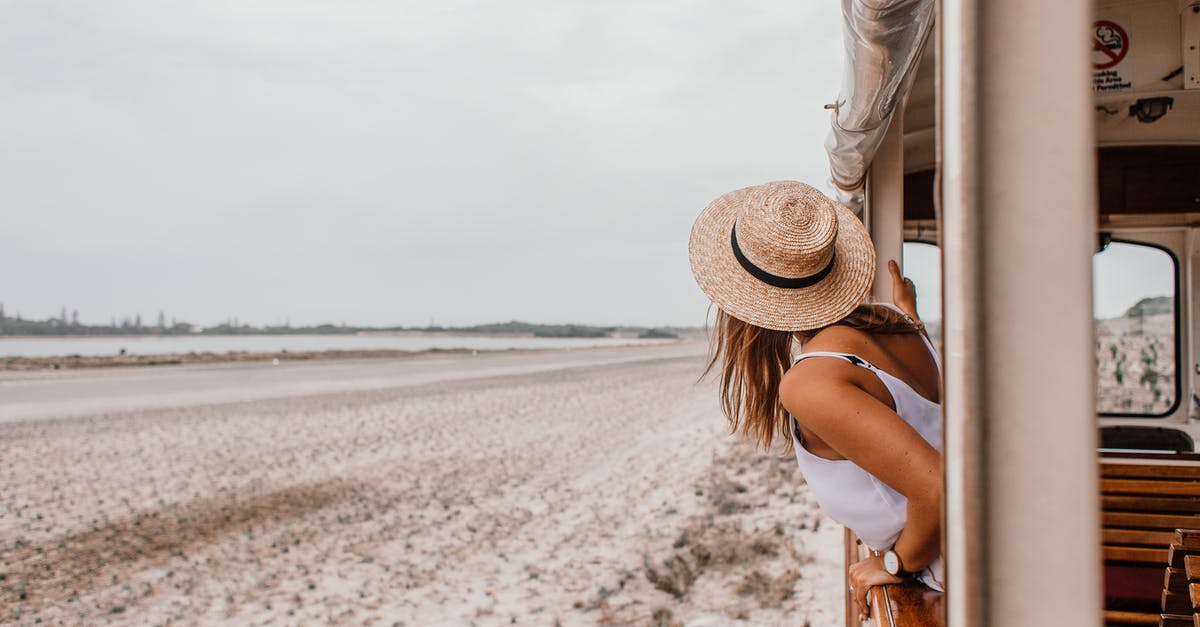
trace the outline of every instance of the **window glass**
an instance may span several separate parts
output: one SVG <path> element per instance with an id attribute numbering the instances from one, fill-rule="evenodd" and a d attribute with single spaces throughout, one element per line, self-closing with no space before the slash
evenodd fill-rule
<path id="1" fill-rule="evenodd" d="M 1177 397 L 1176 328 L 1176 263 L 1173 256 L 1165 250 L 1147 245 L 1124 242 L 1113 242 L 1093 257 L 1094 305 L 1098 394 L 1097 407 L 1101 414 L 1136 415 L 1165 415 L 1175 407 Z"/>
<path id="2" fill-rule="evenodd" d="M 902 248 L 904 273 L 907 277 L 912 279 L 916 288 L 918 316 L 925 323 L 928 334 L 940 348 L 941 326 L 940 322 L 941 312 L 941 261 L 940 250 L 936 245 L 924 242 L 906 241 Z"/>

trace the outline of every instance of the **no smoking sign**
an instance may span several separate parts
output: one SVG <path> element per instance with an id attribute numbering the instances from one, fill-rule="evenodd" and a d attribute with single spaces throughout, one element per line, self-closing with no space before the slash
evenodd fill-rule
<path id="1" fill-rule="evenodd" d="M 1125 30 L 1115 22 L 1104 20 L 1094 22 L 1092 62 L 1094 69 L 1103 70 L 1115 67 L 1127 56 L 1129 49 L 1129 38 Z"/>

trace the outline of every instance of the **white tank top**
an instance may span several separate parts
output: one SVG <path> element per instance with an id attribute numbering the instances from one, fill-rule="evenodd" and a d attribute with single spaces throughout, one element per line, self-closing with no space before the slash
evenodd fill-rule
<path id="1" fill-rule="evenodd" d="M 880 551 L 892 548 L 904 527 L 907 516 L 907 498 L 849 460 L 830 460 L 814 455 L 804 448 L 797 425 L 793 422 L 793 445 L 800 469 L 823 511 L 834 520 L 851 529 L 868 547 Z M 812 352 L 799 355 L 795 362 L 814 357 L 829 357 L 842 359 L 873 372 L 888 389 L 898 414 L 938 451 L 943 449 L 941 405 L 925 399 L 902 380 L 876 367 L 857 355 L 831 352 Z M 937 590 L 944 590 L 943 564 L 941 556 L 917 576 L 922 582 Z M 922 335 L 940 373 L 941 369 L 936 351 L 926 337 Z"/>

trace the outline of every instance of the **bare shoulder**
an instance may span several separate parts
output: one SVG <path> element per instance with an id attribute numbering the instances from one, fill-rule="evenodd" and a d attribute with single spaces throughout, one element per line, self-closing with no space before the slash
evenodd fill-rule
<path id="1" fill-rule="evenodd" d="M 792 414 L 798 416 L 836 402 L 839 388 L 845 385 L 855 385 L 863 370 L 843 359 L 837 358 L 814 357 L 800 361 L 786 372 L 780 384 L 780 400 Z"/>
<path id="2" fill-rule="evenodd" d="M 808 340 L 805 346 L 806 352 L 821 351 L 843 352 L 857 354 L 865 348 L 875 345 L 876 341 L 873 335 L 866 331 L 843 325 L 833 325 L 822 330 Z"/>
<path id="3" fill-rule="evenodd" d="M 845 393 L 848 387 L 862 389 L 871 384 L 869 372 L 844 359 L 833 357 L 814 357 L 802 360 L 786 372 L 780 386 L 780 400 L 791 413 L 799 418 L 802 414 L 827 410 L 829 405 L 838 403 Z M 876 340 L 868 332 L 840 325 L 825 328 L 807 341 L 804 352 L 832 352 L 859 355 L 870 355 L 876 351 Z"/>

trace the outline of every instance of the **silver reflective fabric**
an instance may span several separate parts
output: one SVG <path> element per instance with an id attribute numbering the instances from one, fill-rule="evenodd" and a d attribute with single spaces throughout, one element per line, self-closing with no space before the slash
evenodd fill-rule
<path id="1" fill-rule="evenodd" d="M 837 200 L 861 214 L 865 174 L 885 134 L 894 112 L 907 97 L 934 18 L 934 0 L 842 0 L 845 55 L 843 82 L 833 115 L 831 132 L 826 142 L 833 182 L 837 188 Z"/>

